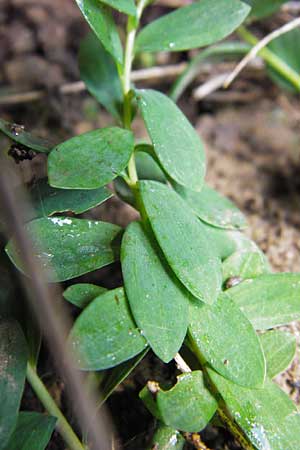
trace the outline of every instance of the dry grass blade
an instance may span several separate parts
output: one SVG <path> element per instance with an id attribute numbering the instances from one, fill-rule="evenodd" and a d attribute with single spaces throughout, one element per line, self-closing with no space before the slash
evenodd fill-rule
<path id="1" fill-rule="evenodd" d="M 68 327 L 68 319 L 60 301 L 55 301 L 59 294 L 56 288 L 49 288 L 44 275 L 32 254 L 30 242 L 22 225 L 24 221 L 26 204 L 26 197 L 17 199 L 10 185 L 9 171 L 3 157 L 0 157 L 1 174 L 0 179 L 0 203 L 9 235 L 13 234 L 24 264 L 27 268 L 29 278 L 22 277 L 26 293 L 31 306 L 36 316 L 59 372 L 63 378 L 68 392 L 74 415 L 83 430 L 88 431 L 91 442 L 91 450 L 111 450 L 112 430 L 108 419 L 103 411 L 96 413 L 96 405 L 91 396 L 83 390 L 84 383 L 74 362 L 70 350 L 66 345 L 66 335 Z"/>
<path id="2" fill-rule="evenodd" d="M 256 57 L 259 52 L 273 40 L 284 34 L 300 26 L 300 16 L 290 22 L 275 30 L 266 36 L 255 45 L 251 50 L 240 62 L 233 71 L 224 82 L 224 87 L 227 88 L 244 68 Z"/>

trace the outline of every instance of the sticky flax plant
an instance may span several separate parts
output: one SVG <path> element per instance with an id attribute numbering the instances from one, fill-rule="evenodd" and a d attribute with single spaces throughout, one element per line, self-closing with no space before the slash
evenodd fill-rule
<path id="1" fill-rule="evenodd" d="M 116 120 L 117 126 L 94 130 L 72 138 L 54 147 L 17 126 L 1 120 L 1 130 L 14 141 L 12 155 L 26 158 L 28 151 L 48 153 L 48 179 L 39 180 L 30 191 L 35 210 L 24 226 L 32 241 L 35 254 L 44 268 L 49 268 L 49 282 L 62 282 L 103 267 L 120 258 L 125 285 L 112 290 L 86 283 L 73 284 L 64 291 L 64 299 L 82 310 L 70 331 L 69 340 L 73 347 L 81 370 L 100 373 L 102 398 L 106 400 L 116 387 L 136 366 L 150 349 L 166 364 L 174 358 L 182 372 L 174 386 L 166 390 L 151 379 L 139 396 L 157 420 L 158 427 L 149 448 L 182 449 L 185 444 L 183 432 L 199 432 L 211 422 L 217 424 L 220 418 L 245 449 L 277 450 L 298 448 L 300 440 L 300 417 L 296 406 L 271 380 L 291 363 L 295 353 L 295 339 L 289 334 L 274 328 L 300 318 L 300 275 L 291 273 L 273 274 L 265 257 L 256 244 L 243 234 L 246 223 L 244 216 L 233 204 L 205 183 L 205 158 L 202 141 L 180 109 L 166 95 L 154 90 L 136 90 L 130 81 L 133 59 L 139 52 L 178 51 L 210 45 L 232 33 L 244 20 L 250 11 L 249 5 L 239 0 L 201 0 L 163 16 L 139 31 L 140 20 L 147 3 L 143 0 L 135 4 L 130 0 L 76 0 L 92 31 L 82 42 L 79 55 L 81 75 L 89 90 Z M 12 376 L 19 390 L 0 406 L 1 413 L 9 409 L 9 416 L 2 414 L 0 449 L 24 448 L 17 442 L 20 426 L 29 432 L 33 426 L 27 413 L 18 413 L 27 368 L 27 379 L 53 418 L 42 416 L 48 425 L 38 427 L 45 439 L 35 440 L 30 449 L 44 449 L 58 418 L 58 428 L 71 450 L 84 448 L 47 391 L 36 372 L 37 356 L 29 358 L 24 332 L 17 322 L 5 317 L 1 321 L 1 351 L 13 358 L 14 364 L 4 367 L 3 387 Z M 114 224 L 74 217 L 102 203 L 114 194 L 104 185 L 113 182 L 116 195 L 140 211 L 140 221 L 133 222 L 124 230 Z M 148 132 L 150 143 L 135 143 L 131 126 L 136 110 L 141 114 Z M 124 51 L 110 9 L 115 8 L 128 16 Z M 19 270 L 27 273 L 13 238 L 6 245 L 7 255 Z M 19 344 L 15 345 L 8 335 L 18 336 Z"/>

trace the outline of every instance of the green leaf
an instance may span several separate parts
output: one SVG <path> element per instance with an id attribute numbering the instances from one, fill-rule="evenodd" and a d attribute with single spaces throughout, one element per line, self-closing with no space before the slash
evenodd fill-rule
<path id="1" fill-rule="evenodd" d="M 34 412 L 20 412 L 18 418 L 16 427 L 10 439 L 6 450 L 44 450 L 46 447 L 50 439 L 55 427 L 57 419 L 54 417 Z"/>
<path id="2" fill-rule="evenodd" d="M 140 144 L 135 147 L 135 160 L 138 177 L 141 180 L 155 180 L 166 184 L 166 178 L 163 172 L 153 158 L 148 152 L 146 153 L 150 147 L 152 152 L 153 147 L 149 145 L 144 144 Z M 132 191 L 127 184 L 121 177 L 117 177 L 114 181 L 114 185 L 117 195 L 123 200 L 135 207 L 135 199 Z"/>
<path id="3" fill-rule="evenodd" d="M 159 391 L 157 395 L 157 405 L 164 422 L 169 426 L 182 431 L 191 432 L 197 432 L 201 430 L 207 425 L 217 409 L 217 402 L 205 385 L 203 375 L 201 371 L 196 371 L 183 374 L 177 377 L 177 384 L 171 389 L 167 391 Z"/>
<path id="4" fill-rule="evenodd" d="M 123 58 L 121 41 L 114 21 L 111 13 L 109 9 L 106 5 L 102 5 L 99 0 L 75 0 L 80 9 L 84 17 L 104 47 L 118 63 L 122 63 Z"/>
<path id="5" fill-rule="evenodd" d="M 236 245 L 235 241 L 234 236 L 237 232 L 233 232 L 228 230 L 220 229 L 222 228 L 217 228 L 199 220 L 207 236 L 207 238 L 213 247 L 214 247 L 217 254 L 222 261 L 230 256 L 236 249 Z"/>
<path id="6" fill-rule="evenodd" d="M 222 265 L 223 277 L 224 282 L 230 278 L 237 276 L 241 278 L 241 279 L 254 278 L 263 274 L 268 273 L 272 270 L 271 269 L 267 259 L 263 252 L 253 243 L 253 250 L 243 249 L 236 251 L 225 260 Z"/>
<path id="7" fill-rule="evenodd" d="M 46 216 L 50 216 L 54 214 L 68 211 L 76 214 L 80 214 L 99 205 L 113 196 L 113 193 L 104 187 L 89 190 L 83 189 L 59 189 L 51 187 L 45 178 L 36 182 L 30 192 L 33 203 L 33 206 L 37 217 Z"/>
<path id="8" fill-rule="evenodd" d="M 231 414 L 235 420 L 243 430 L 254 446 L 259 450 L 294 450 L 299 447 L 300 437 L 300 416 L 296 407 L 287 395 L 277 386 L 271 380 L 266 380 L 265 385 L 263 389 L 246 389 L 230 382 L 211 370 L 209 370 L 209 375 L 222 396 Z"/>
<path id="9" fill-rule="evenodd" d="M 295 356 L 296 350 L 296 341 L 295 337 L 291 334 L 287 332 L 279 330 L 273 330 L 260 335 L 260 338 L 265 356 L 267 365 L 267 374 L 269 378 L 273 378 L 280 373 L 286 370 L 291 363 Z"/>
<path id="10" fill-rule="evenodd" d="M 154 153 L 154 149 L 152 145 L 146 144 L 138 144 L 135 148 L 136 155 L 135 156 L 138 178 L 142 180 L 153 180 L 158 181 L 162 183 L 166 183 L 167 181 L 166 177 L 163 171 L 153 157 Z"/>
<path id="11" fill-rule="evenodd" d="M 73 278 L 105 266 L 115 261 L 117 256 L 113 243 L 120 231 L 119 227 L 110 223 L 65 217 L 54 217 L 50 218 L 43 218 L 37 219 L 25 225 L 25 229 L 31 240 L 35 256 L 39 259 L 41 266 L 49 271 L 48 275 L 51 281 L 62 281 Z M 6 246 L 7 254 L 18 269 L 26 274 L 26 270 L 23 266 L 19 252 L 13 245 L 13 239 Z"/>
<path id="12" fill-rule="evenodd" d="M 119 366 L 111 368 L 104 384 L 101 384 L 101 403 L 98 405 L 100 406 L 107 400 L 114 391 L 128 376 L 137 366 L 145 356 L 149 349 L 147 348 L 138 355 L 132 359 L 129 360 L 122 363 Z"/>
<path id="13" fill-rule="evenodd" d="M 69 302 L 82 309 L 86 307 L 92 301 L 101 294 L 108 290 L 103 287 L 92 284 L 84 283 L 79 283 L 68 287 L 63 294 L 64 298 Z"/>
<path id="14" fill-rule="evenodd" d="M 165 362 L 172 360 L 180 348 L 185 337 L 188 324 L 188 303 L 189 293 L 185 291 L 159 253 L 158 246 L 150 234 L 145 232 L 140 224 L 135 222 L 128 227 L 123 237 L 121 251 L 121 262 L 126 292 L 134 318 L 142 333 L 146 338 L 154 353 Z"/>
<path id="15" fill-rule="evenodd" d="M 272 14 L 278 10 L 279 10 L 282 5 L 288 1 L 289 0 L 246 0 L 252 8 L 251 11 L 251 16 L 257 19 L 260 19 Z"/>
<path id="16" fill-rule="evenodd" d="M 0 418 L 0 449 L 4 449 L 16 424 L 21 399 L 24 387 L 28 353 L 27 347 L 24 335 L 19 325 L 15 320 L 5 319 L 0 319 L 0 353 L 1 357 L 0 366 Z"/>
<path id="17" fill-rule="evenodd" d="M 198 135 L 192 126 L 175 103 L 162 93 L 152 90 L 138 90 L 137 95 L 138 103 L 140 108 L 149 134 L 152 141 L 155 153 L 162 167 L 172 179 L 178 183 L 196 191 L 200 191 L 203 184 L 205 173 L 205 157 L 203 145 Z"/>
<path id="18" fill-rule="evenodd" d="M 233 32 L 244 20 L 250 11 L 250 7 L 244 3 L 238 0 L 201 0 L 187 6 L 185 6 L 154 21 L 144 28 L 137 37 L 136 46 L 136 51 L 141 52 L 176 51 L 180 51 L 210 45 L 224 38 Z"/>
<path id="19" fill-rule="evenodd" d="M 170 266 L 183 284 L 194 296 L 208 303 L 213 303 L 221 289 L 221 261 L 217 255 L 213 244 L 209 240 L 205 228 L 178 194 L 167 186 L 153 181 L 143 181 L 139 183 L 142 201 L 144 206 L 154 233 L 163 252 Z"/>
<path id="20" fill-rule="evenodd" d="M 158 449 L 159 450 L 183 450 L 185 443 L 185 439 L 180 433 L 180 432 L 164 425 L 165 424 L 159 423 L 159 424 L 152 439 L 150 447 L 148 447 L 148 450 Z"/>
<path id="21" fill-rule="evenodd" d="M 120 120 L 120 106 L 122 102 L 122 90 L 120 81 L 115 63 L 111 56 L 104 48 L 97 38 L 94 33 L 90 33 L 80 42 L 79 60 L 80 77 L 84 82 L 88 90 L 116 119 Z"/>
<path id="22" fill-rule="evenodd" d="M 127 165 L 133 150 L 133 136 L 131 132 L 127 130 L 115 127 L 94 130 L 72 138 L 59 145 L 52 150 L 48 159 L 48 170 L 49 182 L 51 186 L 66 189 L 95 189 L 103 186 L 111 181 L 118 176 Z"/>
<path id="23" fill-rule="evenodd" d="M 190 324 L 189 331 L 196 352 L 198 352 L 200 359 L 206 361 L 220 374 L 237 384 L 248 387 L 257 387 L 263 384 L 265 376 L 265 361 L 260 341 L 250 323 L 231 299 L 222 293 L 214 305 L 206 305 L 195 301 L 191 303 L 190 312 Z"/>
<path id="24" fill-rule="evenodd" d="M 143 351 L 147 344 L 144 338 L 140 333 L 135 324 L 132 318 L 123 288 L 118 288 L 102 294 L 86 307 L 77 319 L 71 331 L 69 338 L 73 346 L 75 353 L 79 357 L 78 364 L 82 370 L 101 370 L 113 367 L 133 357 Z"/>
<path id="25" fill-rule="evenodd" d="M 213 226 L 224 229 L 242 229 L 247 226 L 246 219 L 240 210 L 228 199 L 220 194 L 215 190 L 205 185 L 203 187 L 200 193 L 191 190 L 176 184 L 175 189 L 188 204 L 197 216 L 203 221 Z"/>
<path id="26" fill-rule="evenodd" d="M 22 145 L 37 152 L 45 153 L 49 153 L 53 146 L 50 142 L 43 138 L 34 135 L 25 131 L 22 125 L 20 125 L 8 122 L 0 118 L 0 131 L 10 138 L 14 141 Z"/>
<path id="27" fill-rule="evenodd" d="M 159 390 L 159 386 L 157 382 L 149 381 L 145 387 L 140 391 L 139 396 L 139 397 L 143 402 L 146 407 L 152 415 L 156 418 L 161 421 L 163 420 L 159 410 L 158 409 L 156 401 L 156 396 L 157 392 L 153 393 L 151 390 L 153 383 L 154 385 L 156 390 Z"/>
<path id="28" fill-rule="evenodd" d="M 300 70 L 300 58 L 299 54 L 300 48 L 300 28 L 296 28 L 289 32 L 282 35 L 276 39 L 273 40 L 267 47 L 286 64 L 288 68 L 294 70 L 295 73 L 299 74 Z M 270 67 L 268 67 L 268 73 L 272 80 L 276 83 L 282 88 L 294 93 L 299 93 L 299 89 L 295 88 L 295 86 L 286 80 L 286 78 L 282 76 L 276 71 Z"/>
<path id="29" fill-rule="evenodd" d="M 277 273 L 275 274 L 268 274 L 262 275 L 253 279 L 248 279 L 234 287 L 226 291 L 226 294 L 230 296 L 241 309 L 256 329 L 262 330 L 286 324 L 292 321 L 300 319 L 300 274 L 294 273 Z"/>
<path id="30" fill-rule="evenodd" d="M 136 9 L 135 4 L 133 0 L 99 0 L 103 3 L 119 11 L 128 15 L 135 16 L 136 14 Z"/>

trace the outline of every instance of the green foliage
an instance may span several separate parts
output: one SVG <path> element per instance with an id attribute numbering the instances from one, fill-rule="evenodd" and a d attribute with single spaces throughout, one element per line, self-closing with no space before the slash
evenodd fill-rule
<path id="1" fill-rule="evenodd" d="M 136 16 L 136 8 L 135 4 L 133 0 L 100 0 L 101 2 L 110 6 L 115 9 L 128 15 Z"/>
<path id="2" fill-rule="evenodd" d="M 254 390 L 241 387 L 227 380 L 211 370 L 209 370 L 209 374 L 213 382 L 222 396 L 232 416 L 246 434 L 250 441 L 257 449 L 262 450 L 270 449 L 273 450 L 294 450 L 299 446 L 300 438 L 300 415 L 296 407 L 286 394 L 270 380 L 266 380 L 264 388 Z"/>
<path id="3" fill-rule="evenodd" d="M 45 139 L 39 137 L 25 131 L 23 126 L 18 124 L 10 123 L 0 118 L 0 131 L 17 143 L 22 145 L 29 149 L 31 149 L 37 152 L 45 153 L 49 153 L 53 145 Z"/>
<path id="4" fill-rule="evenodd" d="M 81 369 L 86 370 L 103 370 L 117 365 L 133 357 L 141 352 L 147 344 L 144 338 L 137 328 L 132 318 L 124 292 L 122 288 L 118 288 L 102 294 L 92 301 L 83 311 L 77 319 L 71 331 L 70 340 L 75 352 L 78 356 L 78 364 Z"/>
<path id="5" fill-rule="evenodd" d="M 226 378 L 240 385 L 248 387 L 259 387 L 263 385 L 265 377 L 265 361 L 261 345 L 257 335 L 249 322 L 232 300 L 223 294 L 219 296 L 218 300 L 212 305 L 205 305 L 195 301 L 191 304 L 190 313 L 190 323 L 189 332 L 193 347 L 202 362 L 207 361 L 215 370 Z"/>
<path id="6" fill-rule="evenodd" d="M 193 295 L 207 303 L 213 303 L 215 300 L 221 287 L 221 262 L 217 255 L 216 249 L 209 242 L 204 228 L 194 215 L 187 204 L 181 199 L 179 195 L 163 184 L 151 181 L 143 181 L 139 183 L 142 202 L 154 233 L 161 248 L 171 268 L 183 284 Z"/>
<path id="7" fill-rule="evenodd" d="M 79 53 L 79 63 L 80 75 L 90 93 L 118 120 L 120 120 L 120 109 L 122 101 L 122 91 L 121 84 L 119 79 L 116 65 L 113 59 L 96 37 L 91 31 L 81 43 Z"/>
<path id="8" fill-rule="evenodd" d="M 148 450 L 152 450 L 156 448 L 163 450 L 182 450 L 185 444 L 185 440 L 182 435 L 178 431 L 171 428 L 163 424 L 159 424 L 152 439 L 151 445 Z"/>
<path id="9" fill-rule="evenodd" d="M 267 16 L 272 14 L 278 10 L 282 5 L 288 1 L 289 0 L 245 0 L 248 2 L 251 7 L 251 16 L 252 16 L 256 19 L 260 19 Z"/>
<path id="10" fill-rule="evenodd" d="M 186 373 L 179 376 L 177 380 L 177 384 L 171 389 L 167 391 L 159 391 L 157 395 L 157 406 L 163 420 L 166 424 L 176 429 L 193 432 L 201 431 L 210 421 L 217 409 L 217 403 L 214 397 L 206 387 L 202 371 L 194 371 L 191 373 Z"/>
<path id="11" fill-rule="evenodd" d="M 299 54 L 300 44 L 300 31 L 298 27 L 272 41 L 268 46 L 276 56 L 280 57 L 287 67 L 293 69 L 296 73 L 300 73 L 300 58 Z M 272 80 L 277 83 L 280 87 L 293 93 L 297 93 L 300 91 L 296 87 L 287 80 L 284 76 L 273 69 L 272 67 L 268 67 L 268 73 Z"/>
<path id="12" fill-rule="evenodd" d="M 205 156 L 202 143 L 197 133 L 182 113 L 174 103 L 163 94 L 152 90 L 138 90 L 137 95 L 138 103 L 140 107 L 147 129 L 153 144 L 154 151 L 161 165 L 171 178 L 180 184 L 197 191 L 201 190 L 205 173 Z M 182 154 L 184 148 L 184 157 Z"/>
<path id="13" fill-rule="evenodd" d="M 279 330 L 272 330 L 261 335 L 260 338 L 266 360 L 267 368 L 267 374 L 270 379 L 274 377 L 282 372 L 288 367 L 295 356 L 296 350 L 296 340 L 294 336 L 287 332 Z"/>
<path id="14" fill-rule="evenodd" d="M 122 63 L 123 55 L 122 46 L 118 32 L 110 10 L 107 6 L 102 4 L 99 0 L 75 0 L 80 9 L 84 17 L 108 53 L 110 53 L 117 63 Z"/>
<path id="15" fill-rule="evenodd" d="M 112 127 L 99 130 L 94 130 L 72 138 L 54 148 L 51 152 L 48 159 L 48 170 L 49 182 L 51 186 L 64 189 L 95 189 L 103 186 L 111 181 L 115 178 L 124 170 L 128 163 L 133 150 L 133 136 L 130 131 L 115 127 Z"/>
<path id="16" fill-rule="evenodd" d="M 40 262 L 41 266 L 46 270 L 50 281 L 62 281 L 77 277 L 83 274 L 100 268 L 115 261 L 118 257 L 113 241 L 115 240 L 120 231 L 120 227 L 105 222 L 95 221 L 65 217 L 53 217 L 49 218 L 40 218 L 28 223 L 25 227 L 28 234 L 32 241 L 34 253 Z M 12 239 L 6 246 L 7 253 L 18 269 L 25 273 L 27 268 L 23 265 L 21 256 Z"/>
<path id="17" fill-rule="evenodd" d="M 102 293 L 106 292 L 106 289 L 100 286 L 95 285 L 86 283 L 79 283 L 68 287 L 63 294 L 64 298 L 69 302 L 82 309 L 86 307 L 92 301 Z"/>
<path id="18" fill-rule="evenodd" d="M 181 195 L 198 217 L 205 222 L 218 228 L 231 229 L 242 229 L 247 226 L 245 218 L 238 208 L 228 199 L 219 194 L 218 192 L 206 185 L 203 186 L 200 194 L 191 190 L 177 185 L 175 188 L 177 192 Z"/>
<path id="19" fill-rule="evenodd" d="M 7 446 L 6 450 L 44 450 L 48 443 L 54 430 L 56 422 L 56 418 L 33 412 L 20 412 L 18 418 L 15 430 L 14 430 Z"/>
<path id="20" fill-rule="evenodd" d="M 189 295 L 181 286 L 159 253 L 158 247 L 150 233 L 146 233 L 139 223 L 132 223 L 127 229 L 123 237 L 121 257 L 123 275 L 127 295 L 134 318 L 153 351 L 165 362 L 169 362 L 179 350 L 185 337 L 188 324 L 188 301 Z"/>
<path id="21" fill-rule="evenodd" d="M 15 320 L 9 319 L 0 319 L 0 351 L 1 359 L 0 396 L 1 400 L 0 407 L 0 450 L 5 449 L 16 424 L 18 416 L 18 412 L 23 391 L 25 379 L 26 368 L 28 353 L 27 346 L 23 332 L 19 325 Z"/>
<path id="22" fill-rule="evenodd" d="M 95 189 L 86 190 L 82 189 L 59 189 L 51 187 L 45 178 L 36 182 L 30 192 L 33 203 L 33 206 L 37 217 L 47 216 L 51 216 L 57 213 L 68 212 L 72 212 L 76 214 L 80 214 L 99 205 L 114 195 L 106 187 L 102 187 Z"/>
<path id="23" fill-rule="evenodd" d="M 102 403 L 133 370 L 150 349 L 166 364 L 174 359 L 183 373 L 172 388 L 162 388 L 153 379 L 139 394 L 150 411 L 160 422 L 151 448 L 182 450 L 184 443 L 182 432 L 199 432 L 217 415 L 238 439 L 244 432 L 245 448 L 269 450 L 297 449 L 300 441 L 299 413 L 293 403 L 271 380 L 292 362 L 295 352 L 295 339 L 288 334 L 277 330 L 256 333 L 300 319 L 300 274 L 272 274 L 267 259 L 255 243 L 243 234 L 247 220 L 235 205 L 205 183 L 206 162 L 202 141 L 186 117 L 170 98 L 156 90 L 136 90 L 131 84 L 131 68 L 135 52 L 177 51 L 209 45 L 227 36 L 241 24 L 250 11 L 249 1 L 231 0 L 200 0 L 153 21 L 137 34 L 146 0 L 75 0 L 93 31 L 81 44 L 79 59 L 81 76 L 90 92 L 117 120 L 118 126 L 94 130 L 72 138 L 55 146 L 24 131 L 21 127 L 0 120 L 0 130 L 19 145 L 38 152 L 48 153 L 48 180 L 38 180 L 31 190 L 35 213 L 24 225 L 38 262 L 52 282 L 65 281 L 99 269 L 120 259 L 124 285 L 110 290 L 79 280 L 64 291 L 64 299 L 80 308 L 68 338 L 74 350 L 79 368 L 84 371 L 102 371 L 93 378 L 101 378 Z M 35 371 L 39 352 L 40 333 L 27 310 L 23 314 L 6 270 L 0 265 L 0 343 L 1 349 L 0 406 L 0 450 L 44 450 L 55 425 L 55 418 L 35 413 L 19 413 L 27 363 L 27 377 L 32 386 L 42 385 Z M 75 217 L 108 200 L 112 194 L 105 185 L 112 182 L 118 197 L 137 208 L 141 221 L 130 224 L 124 232 L 115 224 Z M 173 98 L 177 98 L 195 74 L 195 68 L 205 57 L 245 53 L 250 46 L 229 42 L 205 50 L 195 58 L 173 91 Z M 291 48 L 291 42 L 298 39 L 298 34 L 291 34 L 273 42 L 269 48 L 295 71 L 299 71 L 297 52 Z M 83 448 L 71 428 L 60 413 L 57 426 L 71 450 Z M 152 143 L 135 143 L 131 123 L 136 114 L 141 115 Z M 27 274 L 21 249 L 15 246 L 13 236 L 5 248 L 10 260 L 22 272 Z M 112 8 L 129 16 L 123 50 Z M 274 11 L 282 2 L 253 2 L 252 16 L 259 17 Z M 50 394 L 37 388 L 37 394 L 53 406 Z M 187 365 L 178 352 L 187 355 L 191 369 Z"/>
<path id="24" fill-rule="evenodd" d="M 299 301 L 300 295 L 300 274 L 288 273 L 266 274 L 253 279 L 248 279 L 227 291 L 227 295 L 231 297 L 251 322 L 256 329 L 263 330 L 286 324 L 295 320 L 300 319 L 300 305 Z"/>
<path id="25" fill-rule="evenodd" d="M 212 44 L 222 39 L 230 34 L 241 24 L 248 14 L 250 10 L 249 6 L 238 0 L 203 0 L 197 1 L 192 4 L 181 8 L 160 18 L 146 26 L 138 36 L 136 44 L 136 50 L 140 52 L 143 51 L 151 52 L 166 51 L 178 51 L 201 47 Z"/>

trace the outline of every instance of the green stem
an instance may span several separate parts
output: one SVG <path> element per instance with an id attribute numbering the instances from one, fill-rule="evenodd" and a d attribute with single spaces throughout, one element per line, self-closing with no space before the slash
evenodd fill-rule
<path id="1" fill-rule="evenodd" d="M 224 409 L 219 405 L 217 412 L 221 420 L 231 433 L 241 445 L 244 450 L 255 450 L 255 449 L 239 427 L 228 415 Z M 188 337 L 189 346 L 192 351 L 198 360 L 201 366 L 201 370 L 203 371 L 210 381 L 210 388 L 213 394 L 216 395 L 219 393 L 213 384 L 212 384 L 206 369 L 207 362 L 202 353 L 199 351 L 195 341 L 189 332 Z"/>
<path id="2" fill-rule="evenodd" d="M 268 48 L 263 48 L 258 54 L 265 62 L 288 81 L 300 92 L 300 75 L 287 64 L 279 57 Z M 237 32 L 240 37 L 251 45 L 255 46 L 259 41 L 250 31 L 242 26 L 238 28 Z"/>
<path id="3" fill-rule="evenodd" d="M 45 408 L 50 414 L 58 419 L 57 426 L 58 430 L 66 443 L 70 450 L 85 450 L 85 448 L 58 407 L 34 368 L 28 363 L 26 376 L 29 383 L 39 399 Z"/>
<path id="4" fill-rule="evenodd" d="M 125 47 L 124 68 L 122 79 L 123 94 L 124 98 L 123 121 L 124 127 L 131 130 L 132 112 L 131 101 L 130 84 L 132 65 L 134 57 L 134 47 L 135 39 L 141 16 L 148 0 L 140 0 L 137 4 L 137 12 L 136 17 L 129 16 L 127 26 L 127 34 Z M 138 180 L 134 154 L 132 154 L 128 166 L 128 171 L 130 186 L 134 189 Z"/>

